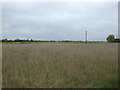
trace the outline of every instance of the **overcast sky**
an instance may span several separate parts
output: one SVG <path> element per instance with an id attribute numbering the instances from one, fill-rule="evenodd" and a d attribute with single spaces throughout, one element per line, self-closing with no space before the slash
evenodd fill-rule
<path id="1" fill-rule="evenodd" d="M 29 3 L 31 2 L 24 3 L 26 2 L 16 3 L 12 3 L 14 2 L 9 3 L 5 2 L 7 3 L 3 3 L 2 14 L 4 15 L 2 16 L 3 22 L 3 29 L 2 38 L 14 39 L 18 38 L 23 39 L 28 39 L 26 38 L 33 39 L 53 40 L 66 40 L 64 39 L 71 40 L 85 40 L 85 32 L 87 29 L 88 33 L 88 40 L 106 40 L 106 37 L 110 34 L 114 34 L 116 37 L 118 34 L 118 3 L 116 2 L 39 2 Z"/>

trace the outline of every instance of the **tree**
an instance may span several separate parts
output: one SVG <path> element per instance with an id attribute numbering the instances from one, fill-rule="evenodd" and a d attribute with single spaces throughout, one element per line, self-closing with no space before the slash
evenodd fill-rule
<path id="1" fill-rule="evenodd" d="M 2 39 L 2 42 L 7 42 L 9 40 L 5 39 Z"/>
<path id="2" fill-rule="evenodd" d="M 109 35 L 107 38 L 108 43 L 109 42 L 113 42 L 115 39 L 114 35 Z"/>

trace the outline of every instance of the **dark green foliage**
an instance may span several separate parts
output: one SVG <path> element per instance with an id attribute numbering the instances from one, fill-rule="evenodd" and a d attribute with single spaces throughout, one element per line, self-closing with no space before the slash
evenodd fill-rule
<path id="1" fill-rule="evenodd" d="M 113 42 L 115 39 L 114 35 L 109 35 L 107 38 L 108 43 L 109 42 Z"/>

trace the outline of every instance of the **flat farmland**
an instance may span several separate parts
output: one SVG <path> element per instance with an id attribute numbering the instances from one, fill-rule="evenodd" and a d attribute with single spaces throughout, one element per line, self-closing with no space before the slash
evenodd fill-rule
<path id="1" fill-rule="evenodd" d="M 3 71 L 2 78 L 3 82 L 2 84 L 3 88 L 113 88 L 117 87 L 118 83 L 118 44 L 112 43 L 87 43 L 89 44 L 81 43 L 76 44 L 74 43 L 66 43 L 68 44 L 62 43 L 46 43 L 40 44 L 2 44 L 2 73 Z"/>

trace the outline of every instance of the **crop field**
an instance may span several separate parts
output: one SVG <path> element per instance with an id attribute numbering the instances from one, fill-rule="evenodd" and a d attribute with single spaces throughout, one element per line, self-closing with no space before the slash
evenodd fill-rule
<path id="1" fill-rule="evenodd" d="M 42 43 L 40 44 L 2 44 L 2 73 L 3 71 L 2 78 L 2 84 L 3 88 L 114 88 L 118 86 L 118 44 L 116 43 L 87 43 L 89 44 L 81 43 L 60 43 L 62 44 L 56 43 L 57 44 L 51 43 Z"/>

